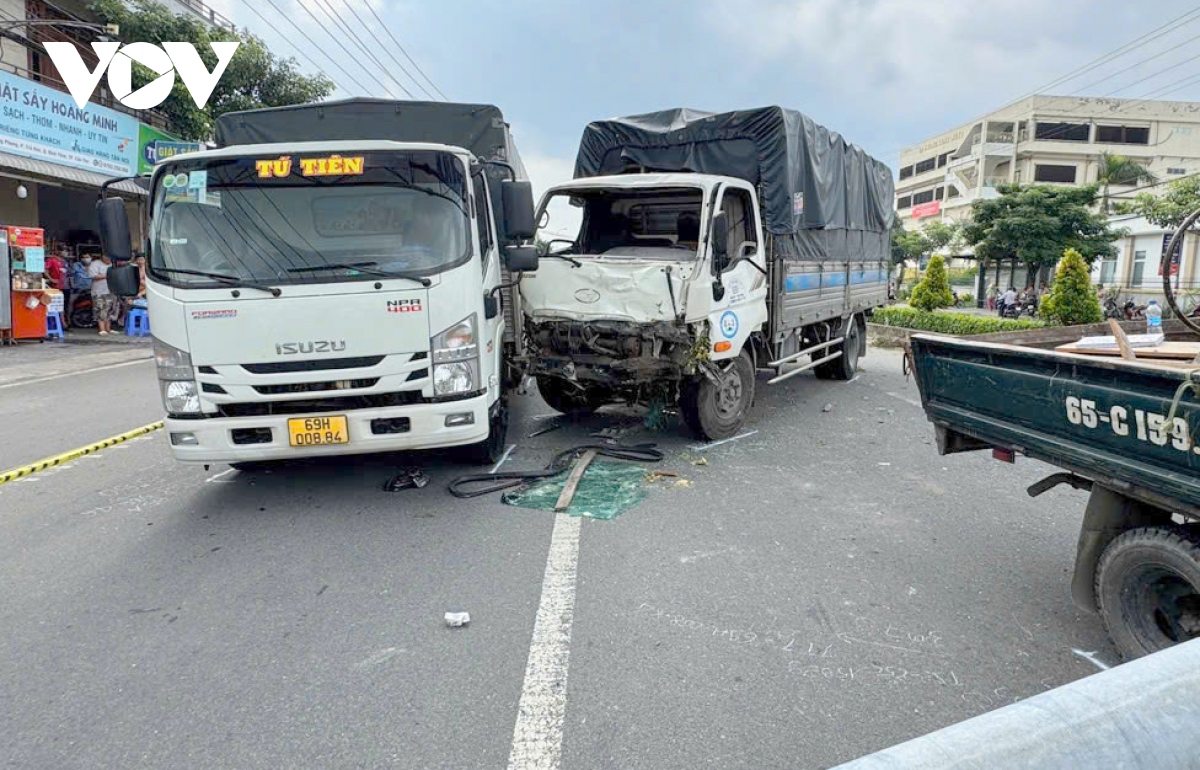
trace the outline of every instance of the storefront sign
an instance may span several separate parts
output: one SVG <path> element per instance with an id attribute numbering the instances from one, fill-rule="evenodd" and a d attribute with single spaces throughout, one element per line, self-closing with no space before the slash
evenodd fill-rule
<path id="1" fill-rule="evenodd" d="M 200 143 L 179 141 L 177 137 L 145 124 L 140 124 L 138 170 L 138 174 L 148 174 L 156 163 L 163 161 L 183 153 L 199 151 L 204 148 Z"/>
<path id="2" fill-rule="evenodd" d="M 70 95 L 0 70 L 0 151 L 114 176 L 127 176 L 136 173 L 139 130 L 139 122 L 132 117 L 97 105 L 88 105 L 84 110 L 77 107 Z"/>
<path id="3" fill-rule="evenodd" d="M 936 200 L 931 202 L 918 205 L 913 207 L 911 211 L 912 218 L 916 219 L 939 214 L 941 209 L 941 202 Z"/>
<path id="4" fill-rule="evenodd" d="M 1181 259 L 1182 249 L 1184 238 L 1180 238 L 1176 245 L 1171 257 L 1170 266 L 1170 276 L 1178 276 Z M 1168 233 L 1163 235 L 1163 241 L 1159 260 L 1158 275 L 1162 277 L 1162 256 L 1165 255 L 1170 244 L 1173 233 Z"/>

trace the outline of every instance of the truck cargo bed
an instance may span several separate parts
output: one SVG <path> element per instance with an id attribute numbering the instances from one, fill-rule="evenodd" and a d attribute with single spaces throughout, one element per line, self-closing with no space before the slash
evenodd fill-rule
<path id="1" fill-rule="evenodd" d="M 1190 517 L 1200 517 L 1200 362 L 1190 369 L 1176 365 L 1056 352 L 1053 347 L 1079 339 L 1079 329 L 1058 329 L 994 335 L 984 340 L 917 335 L 911 340 L 911 355 L 923 405 L 936 430 L 939 449 L 943 454 L 985 448 L 1008 449 L 1057 466 L 1129 496 Z M 1170 332 L 1171 339 L 1197 342 L 1197 336 Z"/>

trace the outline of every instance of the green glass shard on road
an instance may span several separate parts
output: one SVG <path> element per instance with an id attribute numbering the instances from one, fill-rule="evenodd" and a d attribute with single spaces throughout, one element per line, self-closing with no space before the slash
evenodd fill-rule
<path id="1" fill-rule="evenodd" d="M 596 461 L 589 466 L 580 481 L 566 514 L 602 520 L 611 520 L 634 506 L 648 494 L 644 481 L 646 470 L 641 466 L 623 463 Z M 504 494 L 501 501 L 508 505 L 539 510 L 553 511 L 569 475 L 564 473 L 557 477 L 541 481 Z"/>

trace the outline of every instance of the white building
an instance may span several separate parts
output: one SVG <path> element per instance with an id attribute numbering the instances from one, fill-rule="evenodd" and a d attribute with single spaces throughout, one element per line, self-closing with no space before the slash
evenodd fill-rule
<path id="1" fill-rule="evenodd" d="M 969 215 L 971 202 L 999 196 L 994 187 L 1003 183 L 1084 185 L 1096 182 L 1101 152 L 1131 156 L 1163 181 L 1200 171 L 1200 103 L 1037 95 L 1025 99 L 901 151 L 896 208 L 907 229 L 916 229 L 931 218 L 962 220 Z M 1132 194 L 1133 185 L 1114 185 L 1109 196 L 1118 199 Z"/>
<path id="2" fill-rule="evenodd" d="M 1143 303 L 1151 299 L 1163 300 L 1161 261 L 1173 232 L 1148 222 L 1140 216 L 1119 216 L 1111 218 L 1111 227 L 1127 233 L 1115 242 L 1118 253 L 1115 258 L 1096 262 L 1093 266 L 1093 281 Z M 1178 291 L 1177 298 L 1194 295 L 1200 290 L 1200 233 L 1194 232 L 1186 233 L 1183 244 L 1176 251 L 1172 284 Z"/>

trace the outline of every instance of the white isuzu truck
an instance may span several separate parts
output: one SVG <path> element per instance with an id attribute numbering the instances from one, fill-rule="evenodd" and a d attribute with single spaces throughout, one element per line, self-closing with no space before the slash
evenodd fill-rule
<path id="1" fill-rule="evenodd" d="M 226 114 L 216 121 L 217 149 L 178 156 L 156 166 L 151 179 L 146 279 L 151 328 L 171 450 L 181 462 L 246 465 L 311 456 L 467 446 L 483 461 L 493 461 L 504 448 L 508 390 L 518 380 L 511 366 L 521 340 L 509 274 L 537 268 L 535 250 L 516 246 L 533 236 L 533 195 L 501 112 L 494 106 L 353 99 L 345 101 Z M 118 261 L 129 256 L 130 237 L 122 202 L 104 198 L 99 209 L 105 247 Z"/>
<path id="2" fill-rule="evenodd" d="M 813 367 L 818 378 L 850 380 L 865 349 L 865 313 L 886 303 L 894 196 L 891 170 L 799 112 L 771 107 L 719 114 L 679 109 L 592 123 L 584 131 L 572 181 L 548 189 L 539 204 L 537 237 L 541 271 L 523 276 L 521 286 L 529 369 L 547 403 L 563 413 L 589 411 L 611 402 L 676 405 L 683 420 L 701 438 L 722 439 L 740 430 L 753 403 L 756 369 L 775 369 L 773 384 Z"/>

